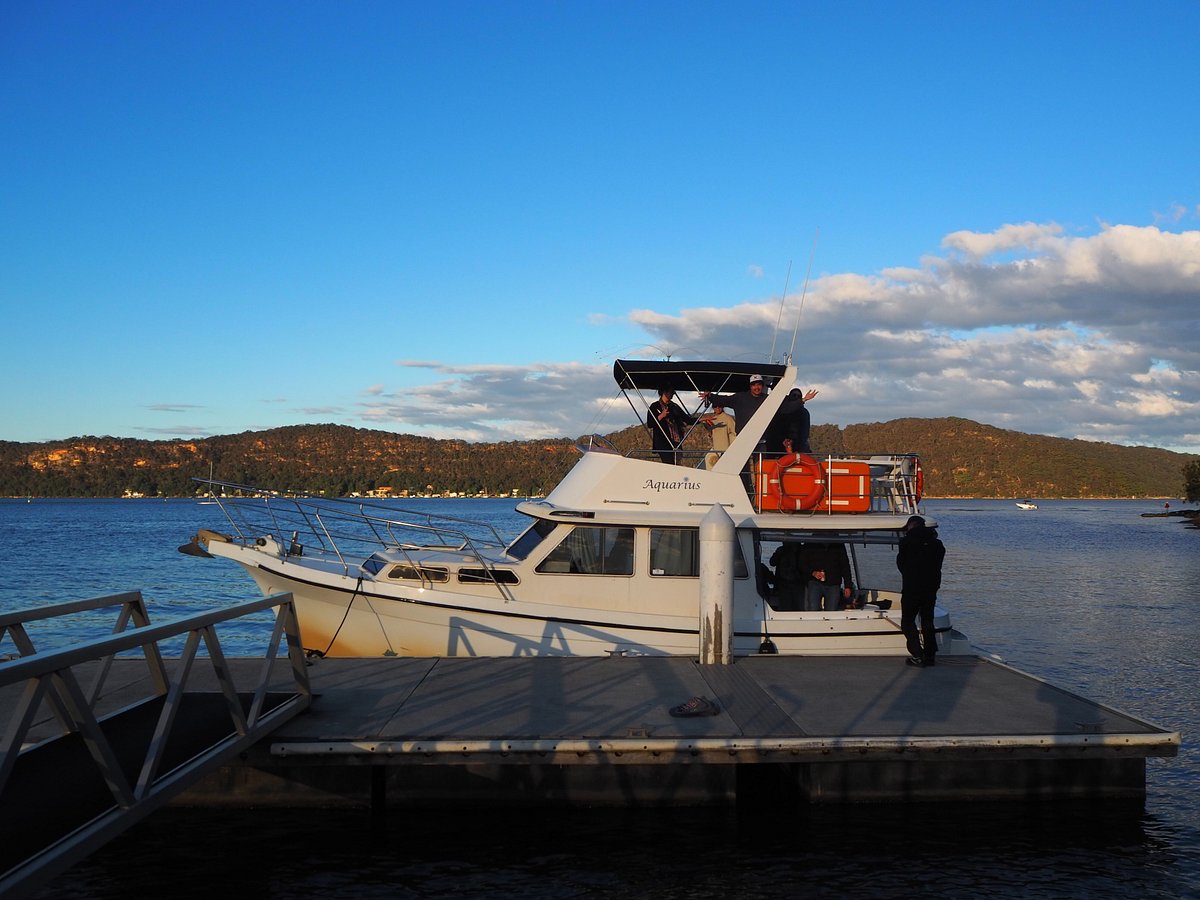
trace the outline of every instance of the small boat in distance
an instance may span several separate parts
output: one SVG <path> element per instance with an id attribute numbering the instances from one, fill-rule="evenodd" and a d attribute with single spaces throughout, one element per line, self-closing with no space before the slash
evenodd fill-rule
<path id="1" fill-rule="evenodd" d="M 1026 510 L 1034 510 L 1038 509 L 1037 504 L 1031 500 L 1026 499 L 1016 501 L 1016 506 L 1021 509 Z"/>
<path id="2" fill-rule="evenodd" d="M 911 515 L 919 515 L 924 481 L 915 453 L 820 457 L 806 453 L 766 453 L 758 446 L 799 375 L 795 366 L 739 363 L 623 360 L 614 365 L 614 380 L 642 422 L 645 408 L 665 389 L 690 394 L 688 418 L 697 429 L 708 393 L 750 392 L 751 382 L 765 381 L 772 391 L 719 455 L 698 439 L 675 454 L 678 464 L 667 463 L 649 447 L 623 452 L 602 436 L 579 441 L 580 459 L 546 498 L 517 504 L 528 524 L 516 538 L 501 538 L 489 524 L 355 500 L 293 495 L 212 481 L 206 483 L 228 520 L 228 533 L 202 528 L 180 551 L 199 557 L 221 557 L 240 565 L 264 593 L 293 593 L 305 650 L 317 656 L 518 656 L 695 655 L 699 649 L 700 523 L 715 506 L 724 507 L 736 530 L 732 571 L 734 654 L 908 655 L 900 621 L 896 545 Z M 772 589 L 774 554 L 786 545 L 789 552 L 844 552 L 853 573 L 850 601 L 828 609 L 804 609 Z M 940 607 L 934 612 L 939 648 L 945 654 L 970 654 L 971 646 Z"/>

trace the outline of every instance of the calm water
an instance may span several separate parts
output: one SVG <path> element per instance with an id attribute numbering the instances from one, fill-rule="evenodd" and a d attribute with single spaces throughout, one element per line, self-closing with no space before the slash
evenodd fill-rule
<path id="1" fill-rule="evenodd" d="M 150 891 L 199 897 L 223 890 L 266 897 L 557 897 L 898 896 L 1093 896 L 1200 897 L 1200 759 L 1194 746 L 1199 729 L 1200 535 L 1174 519 L 1139 517 L 1159 507 L 1150 501 L 1047 501 L 1034 513 L 997 501 L 936 501 L 928 504 L 948 548 L 943 604 L 974 643 L 1023 670 L 1184 734 L 1179 758 L 1148 761 L 1148 796 L 1144 807 L 1002 804 L 794 810 L 748 819 L 726 811 L 529 813 L 512 811 L 463 816 L 393 812 L 380 819 L 365 813 L 164 810 L 55 882 L 45 895 L 115 897 Z M 156 621 L 256 596 L 253 585 L 231 565 L 175 552 L 198 527 L 224 527 L 218 508 L 189 501 L 0 501 L 0 609 L 141 589 Z M 506 534 L 519 527 L 509 501 L 410 501 L 406 504 L 492 521 Z M 260 653 L 264 621 L 220 633 L 228 653 Z M 75 632 L 34 635 L 39 645 L 102 634 L 112 618 L 82 623 Z"/>

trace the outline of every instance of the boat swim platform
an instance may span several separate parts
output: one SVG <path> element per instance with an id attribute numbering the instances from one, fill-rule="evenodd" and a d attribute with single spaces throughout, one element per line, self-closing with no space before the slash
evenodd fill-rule
<path id="1" fill-rule="evenodd" d="M 243 807 L 415 807 L 437 805 L 658 806 L 860 802 L 1065 799 L 1145 799 L 1146 758 L 1176 756 L 1181 736 L 982 656 L 942 656 L 934 668 L 909 667 L 902 656 L 759 656 L 709 666 L 684 657 L 316 658 L 307 669 L 313 692 L 311 706 L 180 795 L 175 805 Z M 715 715 L 678 719 L 669 711 L 693 697 L 709 697 L 720 709 Z M 231 667 L 262 665 L 257 659 L 229 659 Z M 281 688 L 289 675 L 280 663 Z"/>

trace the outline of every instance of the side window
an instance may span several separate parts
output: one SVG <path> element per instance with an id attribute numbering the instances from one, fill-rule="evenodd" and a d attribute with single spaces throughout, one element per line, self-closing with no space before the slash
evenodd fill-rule
<path id="1" fill-rule="evenodd" d="M 448 581 L 448 570 L 440 567 L 417 566 L 406 564 L 398 564 L 389 571 L 388 578 L 392 579 L 415 580 L 427 581 L 437 583 L 443 583 Z"/>
<path id="2" fill-rule="evenodd" d="M 519 579 L 514 571 L 505 569 L 461 568 L 458 572 L 459 583 L 472 584 L 480 583 L 519 584 Z"/>
<path id="3" fill-rule="evenodd" d="M 576 526 L 564 539 L 537 567 L 536 571 L 540 573 L 563 573 L 605 575 L 631 575 L 633 571 L 633 551 L 634 529 L 609 527 Z"/>
<path id="4" fill-rule="evenodd" d="M 650 530 L 650 572 L 651 576 L 699 577 L 699 546 L 697 529 L 656 528 Z M 739 543 L 734 544 L 734 576 L 740 578 L 748 577 L 748 572 Z"/>

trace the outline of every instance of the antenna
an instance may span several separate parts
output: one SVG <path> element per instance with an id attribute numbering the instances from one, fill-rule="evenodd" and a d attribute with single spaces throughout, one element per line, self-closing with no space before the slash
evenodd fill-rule
<path id="1" fill-rule="evenodd" d="M 787 291 L 790 280 L 790 274 L 792 266 L 792 260 L 789 261 L 783 294 L 781 298 L 778 316 L 773 337 L 771 351 L 767 361 L 774 364 L 775 358 L 775 343 L 778 333 Z"/>
<path id="2" fill-rule="evenodd" d="M 796 324 L 793 333 L 792 341 L 787 358 L 787 362 L 790 363 L 793 356 L 799 326 L 810 276 L 813 259 L 815 256 L 815 250 L 819 233 L 819 225 L 815 231 L 812 247 L 810 253 L 810 257 L 802 291 L 800 306 L 797 316 Z"/>

